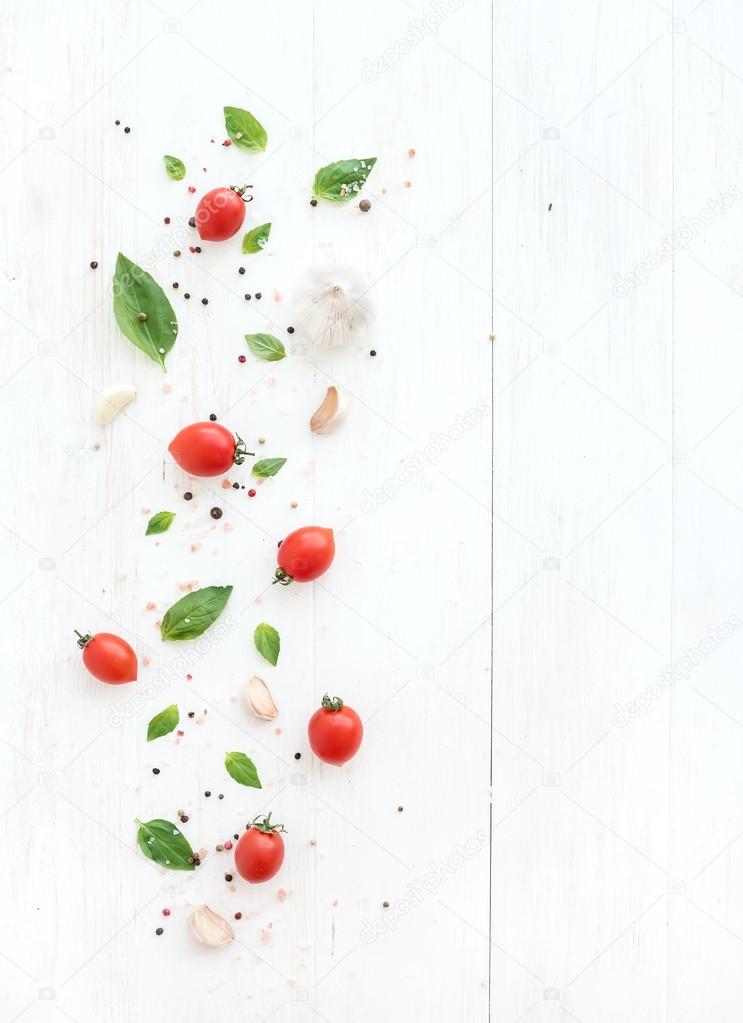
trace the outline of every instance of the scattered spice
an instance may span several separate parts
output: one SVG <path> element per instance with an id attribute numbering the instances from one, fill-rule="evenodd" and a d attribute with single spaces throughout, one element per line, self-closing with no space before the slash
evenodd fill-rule
<path id="1" fill-rule="evenodd" d="M 416 155 L 416 149 L 411 147 L 408 151 L 408 157 L 413 159 Z"/>
<path id="2" fill-rule="evenodd" d="M 205 797 L 209 798 L 211 796 L 211 792 L 210 790 L 206 790 L 204 793 Z"/>
<path id="3" fill-rule="evenodd" d="M 163 917 L 169 917 L 171 913 L 170 909 L 167 908 L 163 908 L 162 913 Z"/>
<path id="4" fill-rule="evenodd" d="M 192 493 L 188 491 L 184 493 L 184 500 L 188 501 L 192 500 L 193 496 L 193 494 Z"/>
<path id="5" fill-rule="evenodd" d="M 296 500 L 292 500 L 290 503 L 290 505 L 293 509 L 298 507 L 298 503 Z"/>
<path id="6" fill-rule="evenodd" d="M 292 334 L 295 332 L 295 328 L 293 326 L 289 326 L 288 328 L 287 326 L 287 332 L 288 334 Z"/>
<path id="7" fill-rule="evenodd" d="M 247 293 L 243 296 L 246 301 L 250 301 L 252 297 L 252 295 Z"/>
<path id="8" fill-rule="evenodd" d="M 248 491 L 248 497 L 252 497 L 256 496 L 256 490 L 252 488 Z"/>
<path id="9" fill-rule="evenodd" d="M 226 882 L 230 883 L 233 879 L 233 875 L 229 873 L 225 873 L 224 877 Z"/>
<path id="10" fill-rule="evenodd" d="M 301 759 L 301 754 L 300 752 L 296 752 L 294 756 L 295 758 L 295 760 L 297 760 Z"/>
<path id="11" fill-rule="evenodd" d="M 173 282 L 172 285 L 173 289 L 176 289 L 176 291 L 179 287 L 179 283 L 177 282 Z"/>
<path id="12" fill-rule="evenodd" d="M 173 251 L 173 256 L 176 257 L 176 258 L 181 256 L 181 251 L 178 249 L 177 249 Z"/>
<path id="13" fill-rule="evenodd" d="M 191 296 L 190 293 L 186 292 L 184 294 L 184 299 L 190 299 Z"/>
<path id="14" fill-rule="evenodd" d="M 187 823 L 189 819 L 188 815 L 185 814 L 181 814 L 180 819 L 182 823 Z"/>
<path id="15" fill-rule="evenodd" d="M 156 935 L 160 936 L 164 933 L 164 929 L 162 927 L 158 927 L 155 931 Z"/>
<path id="16" fill-rule="evenodd" d="M 188 186 L 188 189 L 189 193 L 193 194 L 196 192 L 196 188 L 193 186 Z M 193 227 L 195 227 L 195 220 L 192 216 L 189 221 L 189 225 Z"/>
<path id="17" fill-rule="evenodd" d="M 210 421 L 216 421 L 217 418 L 216 414 L 212 413 L 209 416 Z"/>
<path id="18" fill-rule="evenodd" d="M 195 712 L 193 711 L 189 711 L 188 713 L 188 717 L 190 718 L 194 718 L 195 714 Z"/>
<path id="19" fill-rule="evenodd" d="M 371 207 L 371 202 L 367 199 L 363 199 L 359 204 L 359 209 L 363 212 L 368 212 Z"/>
<path id="20" fill-rule="evenodd" d="M 408 188 L 412 187 L 412 182 L 410 181 L 404 181 L 403 183 L 404 187 Z"/>
<path id="21" fill-rule="evenodd" d="M 146 313 L 141 311 L 138 315 L 138 320 L 142 322 L 146 321 L 148 317 Z"/>
<path id="22" fill-rule="evenodd" d="M 240 268 L 239 266 L 238 272 L 240 275 L 244 275 L 245 273 L 245 268 L 241 266 Z"/>
<path id="23" fill-rule="evenodd" d="M 119 126 L 121 122 L 119 121 L 121 120 L 117 119 L 115 121 L 115 125 L 118 126 Z"/>
<path id="24" fill-rule="evenodd" d="M 171 220 L 169 216 L 165 216 L 167 217 L 164 217 L 164 223 L 167 224 L 165 225 L 170 224 Z"/>
<path id="25" fill-rule="evenodd" d="M 246 361 L 246 356 L 242 354 L 238 357 L 238 362 L 241 363 L 245 363 Z"/>
<path id="26" fill-rule="evenodd" d="M 236 911 L 238 912 L 235 912 L 234 917 L 236 920 L 240 920 L 242 918 L 242 914 L 240 911 Z"/>
<path id="27" fill-rule="evenodd" d="M 224 843 L 224 849 L 227 850 L 231 850 L 233 847 L 233 843 L 230 839 Z"/>
<path id="28" fill-rule="evenodd" d="M 153 767 L 152 772 L 155 775 L 159 775 L 160 773 L 160 769 L 158 768 L 154 768 Z"/>
<path id="29" fill-rule="evenodd" d="M 202 251 L 202 250 L 200 246 L 196 246 L 194 251 L 197 253 L 201 253 Z"/>
<path id="30" fill-rule="evenodd" d="M 98 262 L 96 261 L 91 261 L 90 264 L 90 268 L 94 270 L 98 268 Z"/>
<path id="31" fill-rule="evenodd" d="M 202 301 L 202 305 L 208 305 L 208 299 L 206 298 L 202 298 L 201 303 Z"/>
<path id="32" fill-rule="evenodd" d="M 218 797 L 221 801 L 224 797 L 224 794 L 220 793 L 218 796 Z"/>
<path id="33" fill-rule="evenodd" d="M 127 126 L 127 127 L 124 128 L 124 132 L 128 134 L 129 133 L 131 132 L 131 128 Z"/>
<path id="34" fill-rule="evenodd" d="M 259 444 L 265 444 L 266 440 L 266 438 L 262 436 L 261 435 L 258 439 Z"/>
<path id="35" fill-rule="evenodd" d="M 316 207 L 318 203 L 317 204 L 317 199 L 314 198 L 310 200 L 310 204 L 312 207 Z"/>
<path id="36" fill-rule="evenodd" d="M 237 490 L 240 488 L 240 484 L 236 482 L 232 484 L 232 488 Z"/>
<path id="37" fill-rule="evenodd" d="M 389 903 L 386 899 L 382 904 L 383 908 L 389 908 Z"/>
<path id="38" fill-rule="evenodd" d="M 262 298 L 262 293 L 260 292 L 256 292 L 255 295 L 256 299 L 259 300 Z"/>
<path id="39" fill-rule="evenodd" d="M 376 357 L 377 354 L 376 350 L 372 349 L 369 354 L 370 354 L 371 357 Z"/>
<path id="40" fill-rule="evenodd" d="M 217 844 L 216 847 L 216 851 L 219 852 L 220 852 L 224 851 L 224 845 L 220 844 Z"/>
<path id="41" fill-rule="evenodd" d="M 552 207 L 553 205 L 551 201 L 548 206 L 548 212 L 552 210 Z"/>
<path id="42" fill-rule="evenodd" d="M 189 219 L 188 223 L 191 228 L 195 228 L 196 226 L 195 218 L 193 216 Z M 191 188 L 189 188 L 189 191 L 191 191 Z"/>
<path id="43" fill-rule="evenodd" d="M 402 805 L 401 805 L 397 807 L 398 811 L 399 812 L 403 812 L 403 808 L 404 809 Z"/>

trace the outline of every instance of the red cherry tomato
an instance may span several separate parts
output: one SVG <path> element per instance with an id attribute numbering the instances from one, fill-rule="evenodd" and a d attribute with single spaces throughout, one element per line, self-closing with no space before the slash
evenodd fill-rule
<path id="1" fill-rule="evenodd" d="M 169 450 L 177 464 L 187 472 L 195 476 L 210 477 L 225 473 L 235 464 L 241 465 L 246 455 L 254 453 L 246 451 L 244 443 L 240 437 L 235 438 L 224 426 L 212 421 L 193 423 L 184 428 L 174 437 L 169 446 Z"/>
<path id="2" fill-rule="evenodd" d="M 232 187 L 221 187 L 212 190 L 204 195 L 198 204 L 194 218 L 201 240 L 218 241 L 229 239 L 239 231 L 244 221 L 246 200 L 242 197 L 245 190 Z"/>
<path id="3" fill-rule="evenodd" d="M 312 581 L 324 573 L 331 565 L 335 552 L 333 529 L 315 526 L 306 526 L 292 532 L 284 539 L 279 548 L 277 556 L 278 566 L 275 573 L 275 581 L 287 586 L 294 580 L 301 582 Z"/>
<path id="4" fill-rule="evenodd" d="M 284 858 L 284 842 L 280 832 L 285 830 L 283 825 L 272 825 L 270 821 L 271 814 L 258 816 L 239 840 L 235 848 L 235 866 L 241 877 L 251 883 L 262 883 L 274 877 L 282 865 Z"/>
<path id="5" fill-rule="evenodd" d="M 326 694 L 323 698 L 321 707 L 313 713 L 308 724 L 308 734 L 310 745 L 314 753 L 324 762 L 338 766 L 344 764 L 354 756 L 360 747 L 363 736 L 363 726 L 359 715 L 351 708 L 344 705 L 342 700 L 336 697 L 332 699 Z"/>
<path id="6" fill-rule="evenodd" d="M 78 645 L 82 650 L 83 663 L 90 673 L 100 681 L 110 684 L 120 684 L 136 681 L 138 676 L 138 664 L 137 657 L 132 647 L 120 636 L 104 632 L 93 635 L 89 634 L 83 635 L 75 630 L 78 637 Z"/>

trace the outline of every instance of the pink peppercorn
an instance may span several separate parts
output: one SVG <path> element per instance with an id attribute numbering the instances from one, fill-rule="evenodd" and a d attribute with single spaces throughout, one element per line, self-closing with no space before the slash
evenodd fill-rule
<path id="1" fill-rule="evenodd" d="M 229 840 L 224 843 L 224 847 L 227 851 L 228 850 L 232 849 L 233 845 L 233 841 Z"/>
<path id="2" fill-rule="evenodd" d="M 164 223 L 166 224 L 170 224 L 170 217 L 165 217 L 164 219 Z"/>
<path id="3" fill-rule="evenodd" d="M 242 913 L 239 911 L 234 914 L 234 918 L 239 921 L 242 917 Z"/>
<path id="4" fill-rule="evenodd" d="M 196 190 L 195 186 L 188 186 L 188 192 L 192 194 L 196 192 Z"/>
<path id="5" fill-rule="evenodd" d="M 177 734 L 179 737 L 183 737 L 185 734 L 186 733 L 182 730 L 179 730 L 178 729 Z"/>
<path id="6" fill-rule="evenodd" d="M 252 488 L 248 490 L 248 496 L 252 498 L 252 497 L 256 496 L 256 490 Z"/>
<path id="7" fill-rule="evenodd" d="M 162 911 L 162 915 L 165 917 L 169 917 L 171 912 L 169 908 L 164 908 Z"/>
<path id="8" fill-rule="evenodd" d="M 246 357 L 245 355 L 241 355 L 238 357 L 238 361 L 241 363 L 245 363 L 246 361 Z"/>
<path id="9" fill-rule="evenodd" d="M 222 144 L 224 147 L 228 147 L 232 145 L 232 144 L 231 140 L 227 139 L 228 140 L 224 140 Z"/>

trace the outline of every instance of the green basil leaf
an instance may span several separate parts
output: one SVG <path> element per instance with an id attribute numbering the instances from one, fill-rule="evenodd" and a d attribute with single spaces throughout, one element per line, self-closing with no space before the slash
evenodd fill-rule
<path id="1" fill-rule="evenodd" d="M 165 370 L 165 356 L 172 348 L 178 335 L 178 326 L 175 313 L 163 290 L 149 274 L 122 254 L 118 253 L 113 282 L 113 305 L 115 318 L 122 332 L 131 342 Z M 145 314 L 146 320 L 139 320 L 139 314 Z"/>
<path id="2" fill-rule="evenodd" d="M 193 851 L 188 841 L 175 825 L 163 819 L 154 819 L 148 822 L 136 821 L 139 826 L 137 842 L 140 849 L 145 856 L 160 865 L 170 869 L 191 871 L 195 869 Z"/>
<path id="3" fill-rule="evenodd" d="M 249 787 L 262 788 L 255 765 L 244 753 L 238 752 L 230 752 L 225 755 L 225 768 L 230 775 L 236 782 Z"/>
<path id="4" fill-rule="evenodd" d="M 366 183 L 367 178 L 375 164 L 377 157 L 338 161 L 321 168 L 316 173 L 313 188 L 313 195 L 337 202 L 346 202 L 359 193 Z"/>
<path id="5" fill-rule="evenodd" d="M 224 112 L 226 129 L 233 143 L 239 147 L 247 150 L 256 152 L 265 150 L 267 145 L 267 134 L 265 129 L 255 117 L 249 112 L 238 107 L 224 106 Z"/>
<path id="6" fill-rule="evenodd" d="M 148 742 L 171 733 L 177 726 L 179 722 L 179 713 L 177 705 L 174 704 L 166 708 L 151 719 L 148 725 L 147 738 Z"/>
<path id="7" fill-rule="evenodd" d="M 172 180 L 177 181 L 183 180 L 186 174 L 186 169 L 185 165 L 179 158 L 165 154 L 163 158 L 167 174 Z"/>
<path id="8" fill-rule="evenodd" d="M 270 663 L 276 667 L 280 651 L 280 636 L 277 630 L 272 626 L 266 623 L 261 623 L 256 628 L 254 634 L 254 640 L 256 648 L 261 655 Z"/>
<path id="9" fill-rule="evenodd" d="M 267 243 L 271 229 L 271 223 L 269 222 L 255 228 L 245 234 L 242 243 L 242 252 L 245 254 L 251 254 L 259 252 L 264 248 Z"/>
<path id="10" fill-rule="evenodd" d="M 151 517 L 148 523 L 145 535 L 161 534 L 167 531 L 175 518 L 175 513 L 167 511 L 162 511 Z"/>
<path id="11" fill-rule="evenodd" d="M 278 339 L 272 335 L 263 333 L 245 335 L 245 339 L 251 352 L 257 357 L 266 361 L 279 361 L 286 357 L 286 352 L 283 343 Z"/>
<path id="12" fill-rule="evenodd" d="M 260 460 L 253 465 L 251 472 L 252 476 L 263 478 L 273 477 L 277 474 L 286 462 L 287 458 L 268 458 Z"/>
<path id="13" fill-rule="evenodd" d="M 233 586 L 207 586 L 187 594 L 168 609 L 162 620 L 161 633 L 163 640 L 169 641 L 193 639 L 205 632 L 217 619 L 228 602 Z"/>

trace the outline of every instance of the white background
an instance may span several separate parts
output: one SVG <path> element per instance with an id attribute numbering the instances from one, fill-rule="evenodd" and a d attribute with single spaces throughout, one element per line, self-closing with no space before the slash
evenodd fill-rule
<path id="1" fill-rule="evenodd" d="M 285 1021 L 453 1020 L 720 1023 L 739 1019 L 743 957 L 743 704 L 739 691 L 743 486 L 739 469 L 741 410 L 743 16 L 734 0 L 523 2 L 385 0 L 357 10 L 328 2 L 243 5 L 229 0 L 54 3 L 6 0 L 0 25 L 1 343 L 6 484 L 0 492 L 3 551 L 0 614 L 5 665 L 0 714 L 0 906 L 0 1013 L 3 1020 L 127 1023 L 226 1018 Z M 376 322 L 370 338 L 338 352 L 317 351 L 288 328 L 305 268 L 335 258 L 367 273 Z M 166 453 L 178 427 L 211 414 L 288 465 L 252 499 L 215 481 L 188 480 Z M 165 375 L 122 337 L 111 314 L 110 281 L 117 251 L 146 262 L 172 296 L 181 329 Z M 273 222 L 270 249 L 243 258 L 238 239 L 191 256 L 183 226 L 196 204 L 187 189 L 252 182 L 249 224 Z M 286 866 L 263 887 L 225 884 L 230 858 L 213 847 L 268 808 L 288 827 Z M 163 645 L 155 623 L 187 584 L 234 584 L 222 631 L 204 647 Z M 366 720 L 365 743 L 356 761 L 337 771 L 312 760 L 305 723 L 326 689 L 343 696 Z M 336 529 L 337 561 L 317 585 L 270 587 L 277 541 L 294 527 L 313 522 Z M 163 874 L 136 851 L 134 818 L 174 817 L 182 808 L 192 844 L 209 852 L 197 875 Z M 140 652 L 141 682 L 121 691 L 98 685 L 82 668 L 72 629 L 121 632 Z M 334 159 L 376 155 L 369 212 L 308 202 L 315 169 Z M 242 911 L 235 944 L 219 952 L 196 945 L 187 928 L 189 907 L 204 901 L 227 916 Z M 224 148 L 223 104 L 248 107 L 269 130 L 265 155 Z M 332 381 L 348 394 L 349 420 L 333 437 L 313 437 L 306 423 Z M 269 725 L 248 716 L 241 690 L 254 671 L 267 678 L 282 713 Z M 283 363 L 238 362 L 245 332 L 274 331 L 291 352 Z M 96 422 L 96 394 L 119 381 L 135 385 L 137 400 L 108 428 Z M 169 702 L 180 704 L 185 734 L 145 743 L 147 720 Z M 222 769 L 225 750 L 254 757 L 263 791 L 239 788 Z M 250 639 L 258 621 L 271 621 L 283 635 L 278 668 L 262 663 Z M 145 538 L 147 516 L 164 508 L 178 513 L 167 535 Z M 182 184 L 165 177 L 162 153 L 182 156 L 190 171 Z"/>

